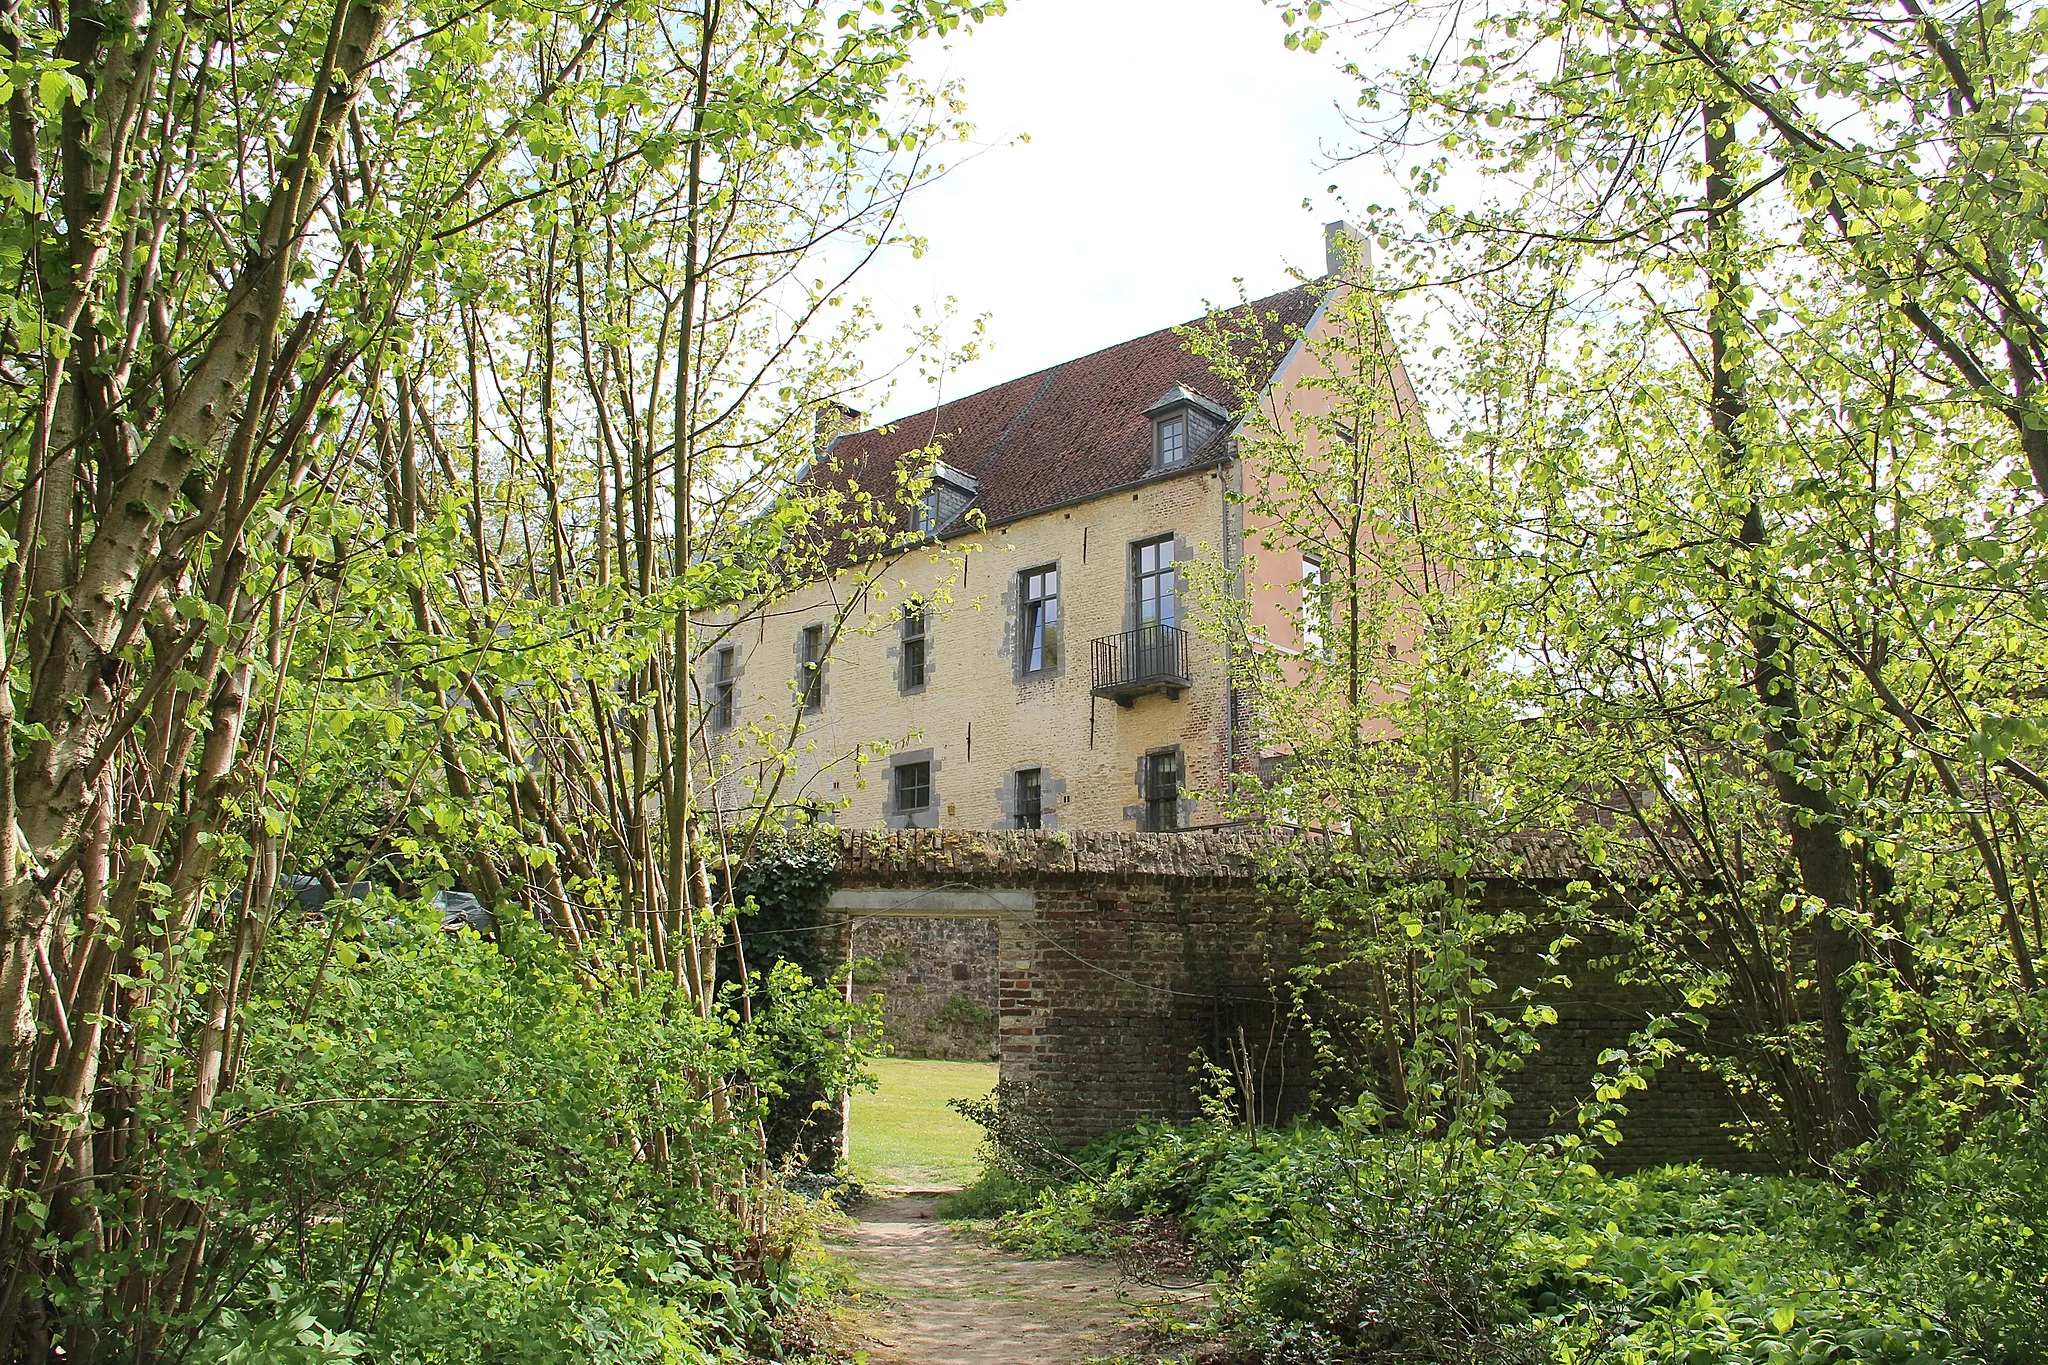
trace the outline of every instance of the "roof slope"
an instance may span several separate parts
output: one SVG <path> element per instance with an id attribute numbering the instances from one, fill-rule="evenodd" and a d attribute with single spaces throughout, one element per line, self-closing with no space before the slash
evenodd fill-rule
<path id="1" fill-rule="evenodd" d="M 976 506 L 993 526 L 1037 511 L 1118 491 L 1150 477 L 1151 430 L 1145 411 L 1177 383 L 1230 409 L 1231 388 L 1170 326 L 872 429 L 840 436 L 815 477 L 841 487 L 850 480 L 874 491 L 894 486 L 895 471 L 908 454 L 936 444 L 945 463 L 980 480 Z M 1311 317 L 1321 291 L 1307 284 L 1225 312 L 1225 334 L 1259 386 L 1267 382 Z M 1205 464 L 1221 450 L 1191 451 L 1190 467 Z"/>

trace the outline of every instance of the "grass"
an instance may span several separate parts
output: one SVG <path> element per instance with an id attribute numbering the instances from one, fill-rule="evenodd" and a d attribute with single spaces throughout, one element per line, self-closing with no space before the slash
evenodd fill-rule
<path id="1" fill-rule="evenodd" d="M 880 1083 L 877 1091 L 856 1093 L 852 1103 L 850 1146 L 853 1166 L 863 1181 L 871 1186 L 924 1190 L 956 1189 L 973 1182 L 981 1172 L 976 1155 L 982 1131 L 947 1106 L 948 1099 L 982 1097 L 995 1087 L 998 1069 L 995 1063 L 892 1059 L 878 1059 L 871 1063 Z"/>

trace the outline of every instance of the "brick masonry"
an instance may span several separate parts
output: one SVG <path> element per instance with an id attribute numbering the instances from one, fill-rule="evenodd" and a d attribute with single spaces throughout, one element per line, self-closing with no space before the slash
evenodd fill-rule
<path id="1" fill-rule="evenodd" d="M 1030 892 L 1031 910 L 990 910 L 978 939 L 961 930 L 962 917 L 898 916 L 885 933 L 863 920 L 855 931 L 858 956 L 883 941 L 912 947 L 926 988 L 941 988 L 965 950 L 993 951 L 992 981 L 1003 1077 L 1031 1085 L 1051 1131 L 1074 1143 L 1143 1119 L 1191 1117 L 1198 1110 L 1197 1056 L 1247 1072 L 1267 1118 L 1298 1114 L 1315 1104 L 1307 1058 L 1274 986 L 1295 952 L 1295 936 L 1267 903 L 1257 874 L 1266 853 L 1259 836 L 1238 832 L 1156 836 L 1114 832 L 1056 834 L 902 831 L 842 833 L 837 886 L 869 891 Z M 1525 1137 L 1552 1130 L 1589 1091 L 1603 1051 L 1622 1046 L 1658 1001 L 1596 970 L 1597 947 L 1582 948 L 1566 961 L 1569 987 L 1539 984 L 1554 973 L 1534 941 L 1497 944 L 1489 963 L 1503 1003 L 1517 984 L 1531 984 L 1560 1016 L 1525 1069 L 1509 1078 L 1511 1131 Z M 1677 1065 L 1628 1100 L 1627 1140 L 1614 1156 L 1630 1166 L 1697 1159 L 1733 1166 L 1757 1164 L 1728 1140 L 1722 1125 L 1737 1116 L 1718 1081 Z M 1544 891 L 1579 872 L 1546 847 L 1531 844 L 1514 863 L 1519 877 L 1488 880 L 1489 894 L 1540 906 Z"/>

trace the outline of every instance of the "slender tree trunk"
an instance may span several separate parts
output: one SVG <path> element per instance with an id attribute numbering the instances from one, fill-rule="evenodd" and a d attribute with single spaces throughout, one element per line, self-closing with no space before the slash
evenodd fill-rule
<path id="1" fill-rule="evenodd" d="M 1786 830 L 1806 893 L 1822 905 L 1812 924 L 1812 948 L 1821 1026 L 1827 1148 L 1818 1158 L 1857 1144 L 1869 1133 L 1868 1112 L 1859 1090 L 1860 1077 L 1849 1044 L 1844 981 L 1857 959 L 1856 940 L 1838 919 L 1857 912 L 1859 880 L 1853 856 L 1844 841 L 1844 815 L 1829 789 L 1807 771 L 1813 763 L 1796 666 L 1796 643 L 1788 633 L 1789 624 L 1772 608 L 1756 562 L 1770 537 L 1759 498 L 1750 497 L 1736 538 L 1745 556 L 1750 599 L 1748 633 L 1767 766 L 1775 790 L 1787 813 Z M 1744 430 L 1750 403 L 1743 384 L 1739 199 L 1734 169 L 1736 108 L 1717 101 L 1704 106 L 1708 278 L 1715 297 L 1707 315 L 1710 350 L 1710 421 L 1726 467 L 1736 478 L 1744 477 L 1750 460 Z"/>
<path id="2" fill-rule="evenodd" d="M 694 477 L 695 374 L 702 243 L 701 227 L 704 160 L 713 61 L 721 15 L 719 0 L 707 0 L 700 27 L 692 101 L 691 136 L 686 183 L 684 237 L 686 264 L 677 325 L 672 490 L 672 574 L 678 593 L 672 643 L 667 759 L 670 769 L 665 816 L 668 827 L 666 879 L 682 975 L 697 1007 L 708 1019 L 713 1003 L 705 972 L 697 896 L 700 870 L 690 865 L 698 855 L 692 844 L 693 766 L 690 713 L 692 652 L 690 604 L 682 590 L 693 557 L 691 496 Z"/>

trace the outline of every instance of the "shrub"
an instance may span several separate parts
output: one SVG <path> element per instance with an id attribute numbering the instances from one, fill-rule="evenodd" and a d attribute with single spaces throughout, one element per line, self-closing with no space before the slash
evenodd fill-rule
<path id="1" fill-rule="evenodd" d="M 439 931 L 438 918 L 386 903 L 333 930 L 282 925 L 273 934 L 265 977 L 246 1014 L 242 1078 L 192 1145 L 169 1151 L 168 1185 L 193 1192 L 214 1251 L 185 1311 L 152 1310 L 166 1354 L 212 1365 L 280 1365 L 361 1359 L 405 1365 L 576 1360 L 611 1365 L 692 1365 L 779 1353 L 780 1321 L 811 1292 L 816 1211 L 757 1183 L 760 1098 L 780 1086 L 789 1034 L 848 1037 L 836 991 L 814 989 L 789 965 L 780 969 L 773 998 L 799 1020 L 764 1011 L 748 1029 L 729 1011 L 705 1019 L 659 984 L 595 975 L 549 937 L 508 922 L 502 944 Z M 123 1261 L 83 1249 L 61 1303 L 85 1329 L 121 1322 Z M 715 1114 L 701 1079 L 738 1076 Z M 815 1055 L 819 1044 L 794 1062 L 807 1069 L 846 1061 Z M 746 1218 L 720 1191 L 748 1191 Z"/>
<path id="2" fill-rule="evenodd" d="M 1038 1191 L 1019 1182 L 999 1167 L 986 1167 L 974 1184 L 940 1198 L 935 1206 L 939 1216 L 948 1219 L 983 1219 L 1016 1210 L 1035 1200 Z"/>
<path id="3" fill-rule="evenodd" d="M 1926 1160 L 1918 1170 L 1898 1237 L 1919 1250 L 1908 1266 L 1907 1279 L 1917 1298 L 1941 1305 L 1943 1317 L 1997 1365 L 2048 1360 L 2048 1141 L 2038 1103 L 2035 1112 L 2001 1114 L 1981 1124 L 1974 1140 L 1949 1154 Z"/>
<path id="4" fill-rule="evenodd" d="M 1240 1359 L 1271 1365 L 1612 1360 L 1617 1365 L 1832 1365 L 1953 1361 L 2008 1365 L 2041 1361 L 2044 1237 L 2048 1237 L 2048 1155 L 2030 1124 L 1923 1164 L 1920 1184 L 1892 1194 L 1870 1194 L 1813 1179 L 1738 1175 L 1691 1166 L 1612 1174 L 1544 1149 L 1387 1136 L 1341 1121 L 1251 1133 L 1216 1121 L 1143 1127 L 1093 1144 L 1072 1158 L 1078 1173 L 1039 1188 L 996 1226 L 998 1240 L 1031 1253 L 1122 1252 L 1146 1237 L 1148 1220 L 1169 1216 L 1219 1279 L 1215 1327 Z"/>
<path id="5" fill-rule="evenodd" d="M 1541 1335 L 1513 1293 L 1525 1270 L 1515 1251 L 1513 1185 L 1480 1161 L 1446 1160 L 1444 1146 L 1410 1142 L 1366 1150 L 1323 1169 L 1283 1218 L 1283 1246 L 1254 1266 L 1226 1301 L 1237 1337 L 1266 1359 L 1286 1365 L 1368 1360 L 1395 1365 L 1453 1362 L 1517 1365 L 1547 1357 Z"/>

